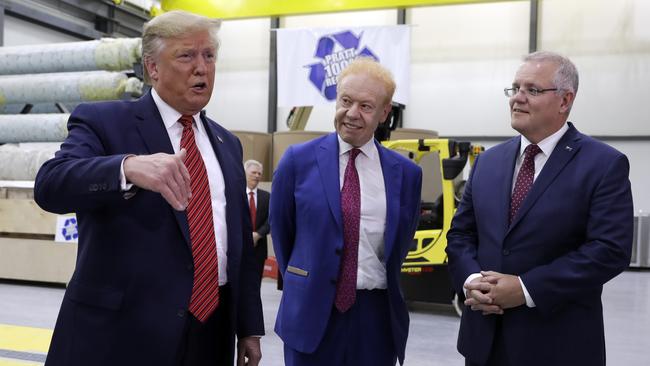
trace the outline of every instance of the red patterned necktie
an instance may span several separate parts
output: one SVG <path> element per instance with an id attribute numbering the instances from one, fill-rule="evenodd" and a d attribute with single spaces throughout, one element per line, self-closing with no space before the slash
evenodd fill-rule
<path id="1" fill-rule="evenodd" d="M 255 232 L 256 228 L 256 213 L 255 196 L 254 198 L 255 193 L 251 191 L 250 193 L 249 191 L 249 207 L 253 232 Z"/>
<path id="2" fill-rule="evenodd" d="M 218 268 L 216 245 L 210 190 L 206 168 L 196 144 L 192 125 L 194 121 L 192 116 L 184 115 L 178 120 L 183 126 L 180 148 L 185 148 L 187 153 L 185 163 L 190 175 L 191 191 L 192 195 L 189 201 L 186 212 L 189 226 L 190 238 L 194 263 L 194 278 L 189 310 L 199 321 L 205 322 L 214 311 L 219 303 Z"/>
<path id="3" fill-rule="evenodd" d="M 537 154 L 541 152 L 541 150 L 536 144 L 531 144 L 526 147 L 524 160 L 520 168 L 512 195 L 511 201 L 509 221 L 511 224 L 523 201 L 532 187 L 534 178 L 535 170 L 534 159 Z"/>
<path id="4" fill-rule="evenodd" d="M 345 312 L 354 304 L 356 297 L 357 273 L 358 251 L 360 223 L 360 188 L 359 179 L 355 164 L 355 160 L 361 150 L 355 148 L 349 151 L 349 160 L 345 170 L 344 181 L 341 193 L 341 203 L 343 224 L 344 244 L 342 253 L 339 277 L 336 289 L 335 306 L 341 312 Z"/>

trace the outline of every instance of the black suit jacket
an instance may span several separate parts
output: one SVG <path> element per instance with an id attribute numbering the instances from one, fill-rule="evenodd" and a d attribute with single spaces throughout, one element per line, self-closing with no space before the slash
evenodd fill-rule
<path id="1" fill-rule="evenodd" d="M 267 236 L 270 232 L 269 215 L 269 209 L 270 193 L 264 190 L 257 188 L 257 200 L 256 217 L 255 230 L 261 237 L 258 241 L 255 247 L 255 254 L 260 275 L 260 279 L 262 275 L 264 263 L 268 255 L 267 240 Z"/>
<path id="2" fill-rule="evenodd" d="M 125 199 L 120 189 L 120 165 L 126 154 L 174 153 L 162 120 L 151 95 L 147 94 L 137 101 L 117 101 L 79 105 L 71 115 L 68 124 L 69 134 L 54 158 L 44 164 L 37 175 L 34 190 L 36 202 L 45 210 L 56 213 L 76 212 L 80 233 L 76 267 L 64 297 L 46 362 L 47 366 L 172 365 L 183 335 L 193 282 L 193 264 L 186 213 L 174 210 L 159 193 L 141 189 L 131 198 Z M 229 345 L 218 345 L 224 349 L 234 350 L 234 333 L 240 337 L 264 334 L 260 295 L 255 276 L 251 226 L 246 196 L 241 144 L 236 137 L 205 116 L 202 120 L 224 175 L 227 206 L 226 216 L 228 243 L 228 282 L 231 288 L 230 304 L 232 337 Z"/>

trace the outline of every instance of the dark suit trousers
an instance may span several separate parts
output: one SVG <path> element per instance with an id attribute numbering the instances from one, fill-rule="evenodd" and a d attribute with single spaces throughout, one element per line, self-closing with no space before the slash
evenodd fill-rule
<path id="1" fill-rule="evenodd" d="M 502 324 L 501 317 L 499 316 L 497 317 L 494 339 L 490 355 L 488 359 L 487 363 L 483 364 L 476 363 L 466 359 L 465 366 L 512 366 L 508 359 L 507 354 L 507 350 L 505 346 L 503 333 L 502 328 Z M 470 309 L 465 311 L 471 311 Z"/>
<path id="2" fill-rule="evenodd" d="M 355 303 L 346 313 L 341 313 L 333 307 L 329 322 L 322 341 L 314 353 L 308 354 L 299 352 L 285 345 L 284 350 L 285 366 L 381 366 L 395 366 L 397 357 L 394 347 L 390 321 L 388 295 L 386 290 L 357 290 Z"/>
<path id="3" fill-rule="evenodd" d="M 256 270 L 259 274 L 260 281 L 263 276 L 265 262 L 267 258 L 267 241 L 263 239 L 260 239 L 254 249 L 256 265 Z"/>
<path id="4" fill-rule="evenodd" d="M 176 365 L 181 366 L 232 366 L 234 358 L 234 350 L 232 346 L 232 338 L 234 337 L 231 330 L 230 308 L 230 286 L 227 284 L 219 288 L 220 294 L 219 306 L 206 322 L 202 323 L 188 312 L 184 335 L 182 338 L 178 353 Z"/>

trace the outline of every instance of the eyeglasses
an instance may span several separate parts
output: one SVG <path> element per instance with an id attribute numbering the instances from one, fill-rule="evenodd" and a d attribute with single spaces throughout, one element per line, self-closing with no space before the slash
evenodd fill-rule
<path id="1" fill-rule="evenodd" d="M 516 86 L 518 87 L 504 88 L 504 92 L 505 96 L 509 97 L 513 97 L 518 94 L 520 90 L 524 92 L 524 94 L 528 95 L 529 96 L 537 96 L 544 93 L 544 92 L 551 91 L 556 91 L 559 89 L 557 88 L 553 88 L 541 89 L 533 87 L 523 88 Z"/>

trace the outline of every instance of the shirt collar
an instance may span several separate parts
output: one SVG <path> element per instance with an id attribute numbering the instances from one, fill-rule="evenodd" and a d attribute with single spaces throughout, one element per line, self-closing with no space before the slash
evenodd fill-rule
<path id="1" fill-rule="evenodd" d="M 251 190 L 248 186 L 246 187 L 247 193 L 248 196 L 250 193 L 250 192 L 254 192 L 256 196 L 257 194 L 257 189 L 258 189 L 257 187 Z"/>
<path id="2" fill-rule="evenodd" d="M 565 121 L 565 124 L 557 131 L 544 139 L 537 144 L 546 157 L 551 156 L 550 155 L 558 143 L 561 138 L 565 133 L 568 129 L 568 125 Z M 520 156 L 524 153 L 527 146 L 532 143 L 525 137 L 521 134 Z"/>
<path id="3" fill-rule="evenodd" d="M 177 123 L 182 114 L 176 110 L 168 104 L 162 99 L 153 87 L 151 90 L 152 97 L 160 114 L 166 129 L 170 129 L 176 123 Z M 203 124 L 197 122 L 200 121 L 200 113 L 196 113 L 193 117 L 199 133 L 204 133 Z"/>
<path id="4" fill-rule="evenodd" d="M 373 160 L 378 157 L 378 152 L 374 142 L 374 138 L 371 138 L 368 142 L 359 148 L 364 155 L 370 159 Z M 352 145 L 346 142 L 337 134 L 337 137 L 339 145 L 339 156 L 340 156 L 348 152 L 354 148 Z"/>

